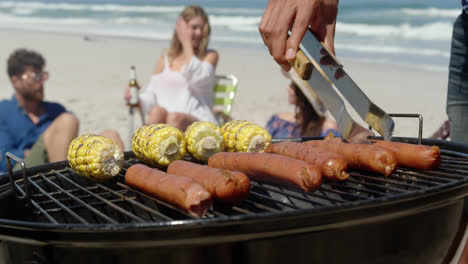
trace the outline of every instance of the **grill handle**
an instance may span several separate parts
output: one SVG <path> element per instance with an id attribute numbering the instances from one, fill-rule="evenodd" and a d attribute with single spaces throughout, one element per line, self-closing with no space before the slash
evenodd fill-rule
<path id="1" fill-rule="evenodd" d="M 29 180 L 26 173 L 26 164 L 24 160 L 9 152 L 5 153 L 7 164 L 8 170 L 8 174 L 10 181 L 11 188 L 14 192 L 17 198 L 26 198 L 26 203 L 28 207 L 31 203 L 30 192 L 30 185 Z M 25 189 L 25 193 L 22 197 L 15 185 L 15 180 L 13 174 L 13 168 L 11 164 L 11 159 L 15 160 L 18 163 L 20 163 Z"/>
<path id="2" fill-rule="evenodd" d="M 418 139 L 418 144 L 420 145 L 422 142 L 423 124 L 423 118 L 421 114 L 417 114 L 399 113 L 389 113 L 389 116 L 394 117 L 414 118 L 418 118 L 419 120 Z M 369 130 L 372 130 L 371 126 L 370 128 L 369 126 Z"/>

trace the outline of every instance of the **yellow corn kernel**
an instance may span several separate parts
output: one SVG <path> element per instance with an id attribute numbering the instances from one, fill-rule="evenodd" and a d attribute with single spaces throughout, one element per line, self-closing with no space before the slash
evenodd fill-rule
<path id="1" fill-rule="evenodd" d="M 221 130 L 218 126 L 210 122 L 204 121 L 193 122 L 186 130 L 185 133 L 185 138 L 187 145 L 187 151 L 196 159 L 200 161 L 207 161 L 209 157 L 218 152 L 224 151 L 223 134 L 222 136 Z"/>
<path id="2" fill-rule="evenodd" d="M 67 158 L 70 166 L 76 173 L 80 175 L 96 181 L 102 181 L 107 180 L 119 174 L 123 167 L 124 163 L 124 154 L 120 147 L 107 137 L 90 134 L 83 134 L 72 140 L 69 146 Z"/>
<path id="3" fill-rule="evenodd" d="M 225 150 L 231 152 L 263 152 L 271 143 L 271 136 L 264 128 L 253 123 L 246 121 L 234 120 L 225 124 L 222 129 L 225 145 Z"/>
<path id="4" fill-rule="evenodd" d="M 182 159 L 184 158 L 186 151 L 186 144 L 183 133 L 178 129 L 167 124 L 149 124 L 151 125 L 146 125 L 138 129 L 135 133 L 132 140 L 132 150 L 138 159 L 152 166 L 168 166 L 172 161 Z"/>

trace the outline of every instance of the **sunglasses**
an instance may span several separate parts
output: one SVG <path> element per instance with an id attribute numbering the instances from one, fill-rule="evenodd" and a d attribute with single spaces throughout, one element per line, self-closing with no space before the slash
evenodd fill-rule
<path id="1" fill-rule="evenodd" d="M 20 77 L 24 80 L 30 79 L 36 81 L 34 82 L 38 82 L 48 80 L 49 76 L 49 72 L 45 71 L 38 73 L 33 72 L 25 73 Z"/>

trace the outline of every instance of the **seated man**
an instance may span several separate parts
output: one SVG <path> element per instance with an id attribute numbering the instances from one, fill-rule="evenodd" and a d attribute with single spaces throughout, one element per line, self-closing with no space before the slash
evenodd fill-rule
<path id="1" fill-rule="evenodd" d="M 48 78 L 48 72 L 44 70 L 45 60 L 39 53 L 24 49 L 18 49 L 13 52 L 8 59 L 7 66 L 7 71 L 15 93 L 10 100 L 0 100 L 0 173 L 7 172 L 7 165 L 5 153 L 9 152 L 25 160 L 28 167 L 50 162 L 62 161 L 67 158 L 68 147 L 70 143 L 78 134 L 79 122 L 76 116 L 66 110 L 61 104 L 44 101 L 44 83 Z M 103 135 L 111 135 L 113 140 L 123 148 L 123 144 L 117 134 L 111 131 L 106 131 Z"/>

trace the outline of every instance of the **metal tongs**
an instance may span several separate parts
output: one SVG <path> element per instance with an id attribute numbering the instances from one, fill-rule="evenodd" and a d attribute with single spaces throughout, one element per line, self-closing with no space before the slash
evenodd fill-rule
<path id="1" fill-rule="evenodd" d="M 344 101 L 339 94 L 343 96 L 356 111 L 359 116 L 373 129 L 377 131 L 386 140 L 390 140 L 394 129 L 394 122 L 390 115 L 385 112 L 368 98 L 344 70 L 342 64 L 327 49 L 316 37 L 310 29 L 307 29 L 295 59 L 291 64 L 293 69 L 289 74 L 295 74 L 304 81 L 307 91 L 303 91 L 307 98 L 313 96 L 320 99 L 335 119 L 337 123 L 339 131 L 346 140 L 350 142 L 365 143 L 371 132 L 354 121 L 346 109 Z"/>

